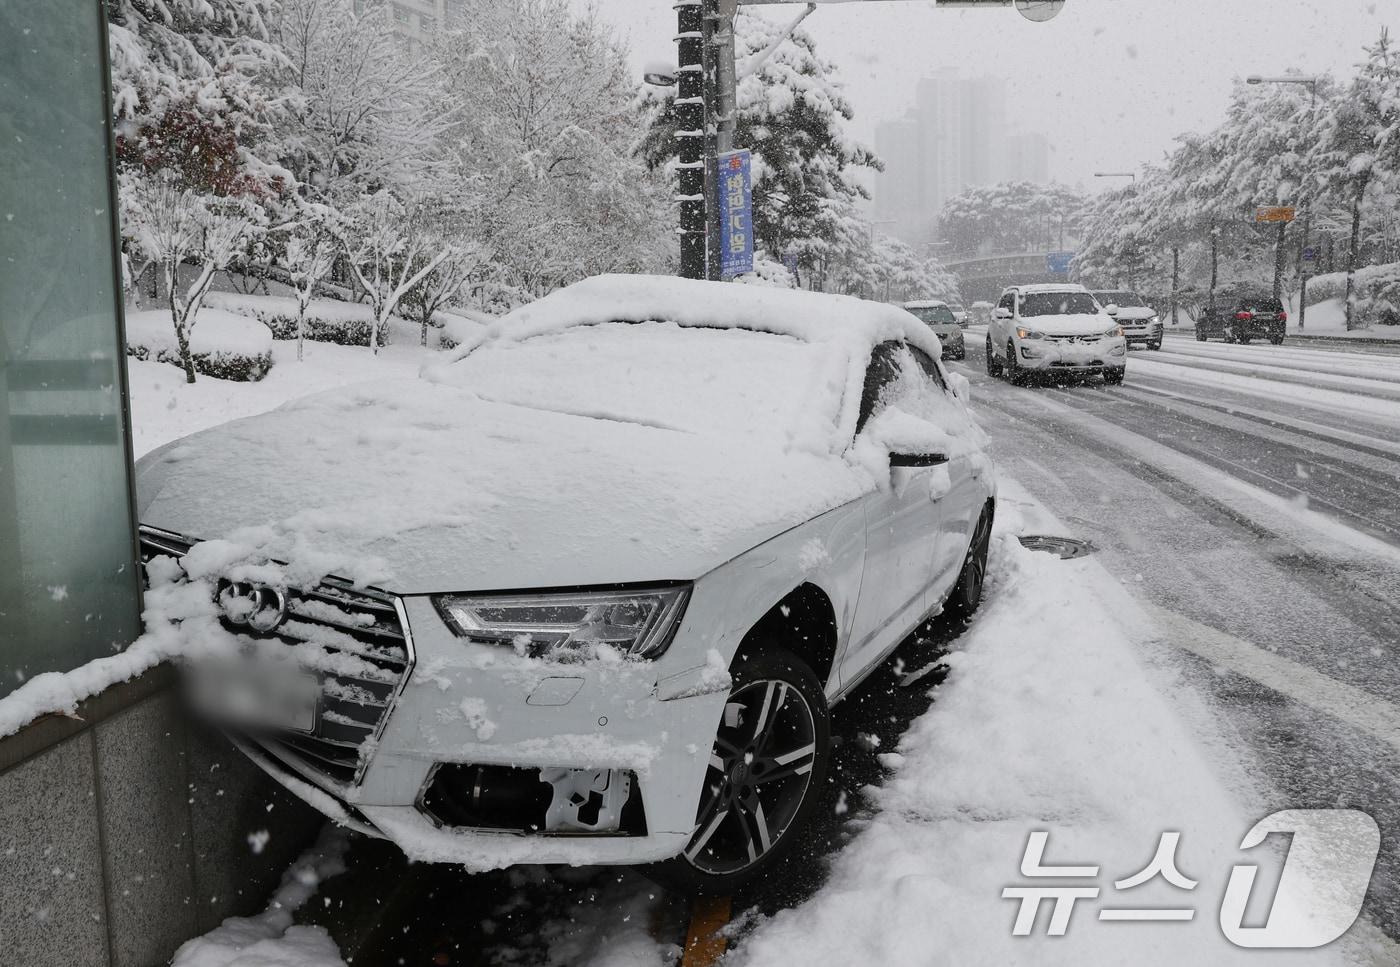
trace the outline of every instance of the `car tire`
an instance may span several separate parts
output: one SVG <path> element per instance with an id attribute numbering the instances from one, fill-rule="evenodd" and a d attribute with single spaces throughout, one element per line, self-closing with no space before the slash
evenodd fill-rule
<path id="1" fill-rule="evenodd" d="M 1027 382 L 1028 374 L 1020 365 L 1016 357 L 1014 344 L 1009 341 L 1007 345 L 1007 355 L 1006 372 L 1008 382 L 1015 386 L 1023 386 Z"/>
<path id="2" fill-rule="evenodd" d="M 1208 340 L 1208 335 L 1204 330 L 1196 329 L 1196 339 L 1203 342 Z"/>
<path id="3" fill-rule="evenodd" d="M 957 620 L 969 621 L 979 607 L 984 587 L 993 518 L 993 510 L 989 505 L 983 512 L 977 523 L 956 584 L 943 605 L 943 613 Z"/>
<path id="4" fill-rule="evenodd" d="M 1284 340 L 1284 337 L 1280 335 L 1281 336 L 1271 336 L 1269 339 L 1270 343 L 1277 346 L 1282 344 Z"/>
<path id="5" fill-rule="evenodd" d="M 1122 385 L 1124 381 L 1125 375 L 1126 367 L 1107 367 L 1103 372 L 1103 378 L 1106 385 Z"/>
<path id="6" fill-rule="evenodd" d="M 780 645 L 761 641 L 743 645 L 731 668 L 731 692 L 718 728 L 698 806 L 696 827 L 686 850 L 676 858 L 641 868 L 641 872 L 666 887 L 682 894 L 727 896 L 758 881 L 774 871 L 801 840 L 800 833 L 825 793 L 831 740 L 829 711 L 821 683 L 809 665 Z"/>
<path id="7" fill-rule="evenodd" d="M 986 370 L 988 375 L 993 378 L 998 378 L 1002 376 L 1003 372 L 1003 367 L 997 360 L 994 353 L 992 341 L 990 335 L 986 339 L 985 349 L 986 353 Z"/>
<path id="8" fill-rule="evenodd" d="M 1148 343 L 1148 349 L 1154 351 L 1160 351 L 1162 347 L 1162 343 L 1161 339 L 1156 341 Z"/>

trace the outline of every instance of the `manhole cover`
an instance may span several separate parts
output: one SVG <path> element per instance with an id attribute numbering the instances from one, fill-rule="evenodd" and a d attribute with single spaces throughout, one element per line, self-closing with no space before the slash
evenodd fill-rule
<path id="1" fill-rule="evenodd" d="M 1068 559 L 1082 557 L 1093 553 L 1095 549 L 1092 544 L 1086 541 L 1065 537 L 1041 535 L 1022 535 L 1017 538 L 1023 546 L 1030 550 L 1051 553 L 1062 559 Z"/>

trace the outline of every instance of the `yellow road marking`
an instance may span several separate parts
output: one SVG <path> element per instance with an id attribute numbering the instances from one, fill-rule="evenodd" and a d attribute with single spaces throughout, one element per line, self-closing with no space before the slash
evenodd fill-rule
<path id="1" fill-rule="evenodd" d="M 693 903 L 690 923 L 680 967 L 713 967 L 726 952 L 727 940 L 720 931 L 729 922 L 731 914 L 731 900 L 727 897 L 697 897 Z"/>

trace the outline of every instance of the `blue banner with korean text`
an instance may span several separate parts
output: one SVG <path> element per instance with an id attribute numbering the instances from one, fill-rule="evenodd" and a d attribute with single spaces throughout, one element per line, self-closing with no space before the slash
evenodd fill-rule
<path id="1" fill-rule="evenodd" d="M 730 279 L 753 271 L 754 244 L 752 225 L 751 156 L 747 149 L 721 154 L 718 160 L 718 195 L 720 214 L 721 275 L 725 279 Z"/>

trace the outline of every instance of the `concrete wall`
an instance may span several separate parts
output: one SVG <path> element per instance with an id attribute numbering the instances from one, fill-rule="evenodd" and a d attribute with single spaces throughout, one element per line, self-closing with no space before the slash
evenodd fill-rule
<path id="1" fill-rule="evenodd" d="M 221 737 L 185 715 L 167 668 L 98 696 L 79 711 L 84 721 L 50 717 L 0 744 L 0 967 L 153 967 L 167 963 L 179 944 L 232 916 L 259 912 L 289 862 L 309 843 L 320 823 L 318 816 L 265 777 Z M 263 829 L 272 834 L 261 854 L 252 849 L 247 836 Z"/>

